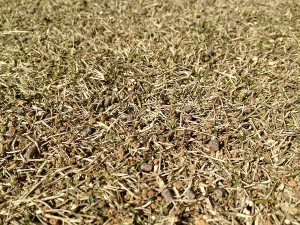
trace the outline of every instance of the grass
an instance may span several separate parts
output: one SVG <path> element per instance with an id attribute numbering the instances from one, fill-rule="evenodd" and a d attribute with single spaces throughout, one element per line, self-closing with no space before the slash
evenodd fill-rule
<path id="1" fill-rule="evenodd" d="M 0 5 L 0 166 L 0 224 L 236 224 L 300 224 L 299 150 L 300 130 L 299 65 L 300 5 L 295 1 L 222 1 L 129 1 L 88 0 L 78 1 L 20 1 L 7 0 Z"/>

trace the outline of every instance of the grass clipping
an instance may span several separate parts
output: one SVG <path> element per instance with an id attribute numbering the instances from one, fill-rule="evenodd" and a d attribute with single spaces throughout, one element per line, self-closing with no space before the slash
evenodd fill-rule
<path id="1" fill-rule="evenodd" d="M 207 224 L 299 224 L 300 218 L 300 156 L 299 151 L 300 129 L 299 67 L 300 5 L 294 1 L 210 1 L 107 1 L 86 0 L 80 1 L 17 1 L 9 0 L 0 6 L 0 192 L 0 224 Z"/>

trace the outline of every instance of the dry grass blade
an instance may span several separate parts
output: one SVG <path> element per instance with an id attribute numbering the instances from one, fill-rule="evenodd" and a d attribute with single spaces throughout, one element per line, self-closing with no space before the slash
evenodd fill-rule
<path id="1" fill-rule="evenodd" d="M 84 0 L 78 1 L 64 0 L 19 1 L 7 0 L 0 5 L 0 224 L 245 224 L 299 224 L 300 140 L 300 81 L 299 4 L 295 1 L 221 0 L 149 1 Z"/>

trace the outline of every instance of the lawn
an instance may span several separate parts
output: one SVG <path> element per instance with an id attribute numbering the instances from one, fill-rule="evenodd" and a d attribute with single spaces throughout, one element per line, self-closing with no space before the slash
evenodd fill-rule
<path id="1" fill-rule="evenodd" d="M 300 224 L 300 3 L 292 0 L 228 0 L 138 0 L 0 0 L 0 224 L 108 224 L 128 224 L 261 225 Z"/>

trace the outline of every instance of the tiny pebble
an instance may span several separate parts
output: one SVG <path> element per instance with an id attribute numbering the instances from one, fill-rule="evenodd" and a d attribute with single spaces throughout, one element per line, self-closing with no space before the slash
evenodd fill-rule
<path id="1" fill-rule="evenodd" d="M 24 155 L 25 158 L 27 159 L 31 159 L 37 156 L 39 152 L 38 151 L 37 147 L 35 146 L 31 146 L 33 147 L 28 148 L 25 154 Z"/>
<path id="2" fill-rule="evenodd" d="M 140 168 L 142 170 L 140 171 L 147 172 L 151 172 L 153 168 L 153 166 L 151 164 L 145 163 L 143 164 L 142 164 Z"/>
<path id="3" fill-rule="evenodd" d="M 141 193 L 143 197 L 147 195 L 148 191 L 147 189 L 143 189 Z"/>
<path id="4" fill-rule="evenodd" d="M 87 127 L 81 131 L 81 135 L 84 137 L 86 137 L 91 134 L 92 134 L 92 128 L 89 126 Z"/>
<path id="5" fill-rule="evenodd" d="M 264 223 L 264 225 L 272 225 L 274 223 L 270 220 L 268 218 Z"/>
<path id="6" fill-rule="evenodd" d="M 134 120 L 134 116 L 132 115 L 128 115 L 126 118 L 127 122 L 132 122 Z"/>
<path id="7" fill-rule="evenodd" d="M 194 225 L 209 225 L 202 219 L 197 219 L 196 221 L 195 219 Z"/>
<path id="8" fill-rule="evenodd" d="M 96 118 L 91 118 L 89 121 L 90 124 L 95 124 L 97 122 Z"/>
<path id="9" fill-rule="evenodd" d="M 2 156 L 2 157 L 6 155 L 6 150 L 3 146 L 3 145 L 0 144 L 0 156 Z"/>
<path id="10" fill-rule="evenodd" d="M 125 152 L 123 148 L 121 147 L 119 148 L 118 149 L 118 155 L 120 159 L 123 159 L 125 155 Z"/>
<path id="11" fill-rule="evenodd" d="M 104 114 L 100 114 L 102 115 L 99 115 L 99 120 L 102 122 L 104 122 L 108 120 L 108 116 Z"/>
<path id="12" fill-rule="evenodd" d="M 188 105 L 186 106 L 185 106 L 184 110 L 186 114 L 187 112 L 187 114 L 191 112 L 192 112 L 193 109 L 192 106 Z"/>
<path id="13" fill-rule="evenodd" d="M 155 195 L 155 192 L 153 190 L 149 190 L 147 194 L 148 197 L 151 198 Z"/>
<path id="14" fill-rule="evenodd" d="M 292 188 L 294 188 L 298 186 L 298 185 L 292 177 L 288 182 L 288 186 Z"/>
<path id="15" fill-rule="evenodd" d="M 220 141 L 216 138 L 212 138 L 209 144 L 210 148 L 210 150 L 215 151 L 221 150 L 220 149 Z"/>
<path id="16" fill-rule="evenodd" d="M 181 181 L 177 181 L 173 183 L 173 186 L 179 190 L 181 189 L 183 184 L 182 183 Z"/>
<path id="17" fill-rule="evenodd" d="M 168 189 L 164 189 L 161 193 L 162 197 L 164 198 L 167 203 L 172 202 L 174 199 L 172 195 L 170 190 Z"/>
<path id="18" fill-rule="evenodd" d="M 214 122 L 212 121 L 206 121 L 204 124 L 205 128 L 210 130 L 211 129 L 214 127 Z"/>
<path id="19" fill-rule="evenodd" d="M 210 58 L 211 57 L 215 55 L 215 52 L 210 48 L 208 48 L 207 50 L 207 54 Z"/>
<path id="20" fill-rule="evenodd" d="M 225 189 L 216 189 L 215 191 L 214 189 L 213 195 L 214 193 L 214 197 L 217 199 L 220 199 L 225 197 L 227 193 Z"/>
<path id="21" fill-rule="evenodd" d="M 112 100 L 110 96 L 107 96 L 104 101 L 104 106 L 107 107 L 111 105 L 111 102 Z"/>
<path id="22" fill-rule="evenodd" d="M 184 192 L 184 196 L 188 198 L 190 200 L 191 200 L 195 199 L 196 195 L 192 189 L 190 188 L 189 188 Z"/>
<path id="23" fill-rule="evenodd" d="M 188 121 L 186 122 L 191 121 L 193 120 L 193 117 L 190 115 L 188 115 L 185 117 L 185 121 Z"/>

